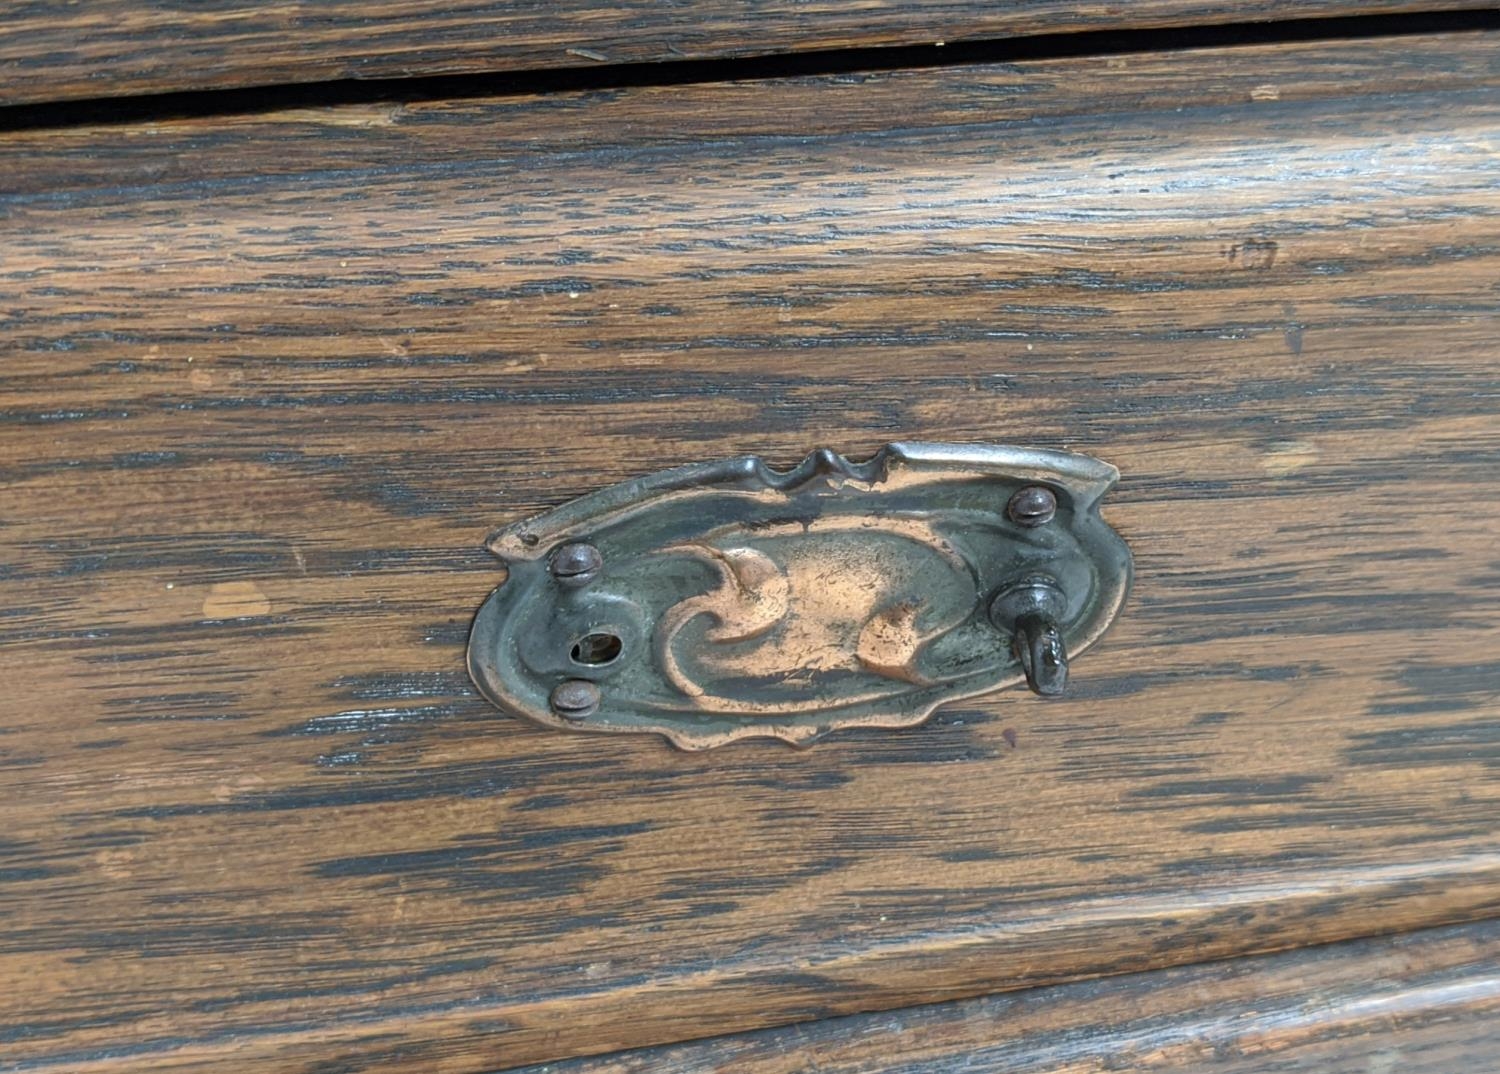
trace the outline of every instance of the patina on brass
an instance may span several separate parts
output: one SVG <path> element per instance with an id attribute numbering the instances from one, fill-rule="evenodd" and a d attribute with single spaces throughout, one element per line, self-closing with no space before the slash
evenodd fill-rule
<path id="1" fill-rule="evenodd" d="M 1027 681 L 1041 695 L 1057 694 L 1065 684 L 1069 660 L 1100 638 L 1124 601 L 1132 571 L 1129 549 L 1099 515 L 1098 501 L 1119 477 L 1114 467 L 1084 455 L 988 445 L 897 443 L 860 463 L 821 449 L 790 470 L 775 470 L 755 456 L 689 466 L 607 488 L 494 534 L 487 545 L 510 568 L 507 580 L 486 599 L 473 624 L 468 659 L 473 680 L 493 703 L 548 726 L 573 730 L 658 733 L 687 750 L 758 736 L 805 744 L 841 727 L 905 727 L 922 722 L 938 705 Z"/>

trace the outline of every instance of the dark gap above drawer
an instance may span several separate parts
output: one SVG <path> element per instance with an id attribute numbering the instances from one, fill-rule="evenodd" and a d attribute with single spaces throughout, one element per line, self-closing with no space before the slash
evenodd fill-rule
<path id="1" fill-rule="evenodd" d="M 139 120 L 174 114 L 241 111 L 292 104 L 399 98 L 416 99 L 776 77 L 1197 47 L 1442 32 L 1497 26 L 1493 5 L 1477 0 L 1425 4 L 1408 0 L 1264 0 L 1254 3 L 1154 0 L 1126 5 L 1081 4 L 1073 0 L 1009 3 L 879 0 L 859 6 L 766 0 L 746 5 L 721 0 L 695 5 L 690 20 L 650 1 L 598 9 L 585 0 L 546 6 L 542 14 L 512 2 L 457 9 L 387 0 L 334 0 L 305 15 L 274 15 L 250 4 L 190 12 L 154 0 L 94 0 L 81 4 L 38 3 L 7 17 L 0 45 L 0 126 Z"/>

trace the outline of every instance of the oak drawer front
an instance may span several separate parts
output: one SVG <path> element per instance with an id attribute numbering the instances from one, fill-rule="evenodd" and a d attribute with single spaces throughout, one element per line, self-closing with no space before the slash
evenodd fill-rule
<path id="1" fill-rule="evenodd" d="M 0 202 L 4 452 L 0 758 L 9 810 L 0 848 L 0 973 L 4 1058 L 24 1069 L 413 1069 L 478 1071 L 857 1011 L 1483 917 L 1500 899 L 1496 459 L 1500 451 L 1500 44 L 1487 34 L 889 73 L 885 76 L 317 110 L 4 135 L 26 167 Z M 950 707 L 918 730 L 843 733 L 805 752 L 760 742 L 686 755 L 653 739 L 565 736 L 500 715 L 477 695 L 462 664 L 470 618 L 501 572 L 481 544 L 490 528 L 662 466 L 752 452 L 790 463 L 820 444 L 858 456 L 894 439 L 1008 442 L 1097 454 L 1125 474 L 1105 510 L 1137 559 L 1135 595 L 1060 702 L 1009 694 Z"/>

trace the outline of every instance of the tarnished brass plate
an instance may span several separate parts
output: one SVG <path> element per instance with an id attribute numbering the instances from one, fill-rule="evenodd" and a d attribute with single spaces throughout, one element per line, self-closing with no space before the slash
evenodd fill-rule
<path id="1" fill-rule="evenodd" d="M 1129 549 L 1098 514 L 1098 501 L 1119 477 L 1114 467 L 1084 455 L 988 445 L 897 443 L 860 463 L 821 449 L 790 470 L 775 470 L 756 456 L 687 466 L 605 489 L 496 532 L 487 545 L 509 568 L 508 578 L 483 604 L 473 625 L 468 658 L 474 682 L 494 704 L 545 725 L 568 730 L 659 733 L 684 749 L 700 749 L 758 735 L 804 745 L 840 727 L 911 727 L 940 705 L 1030 680 L 1039 693 L 1060 691 L 1069 659 L 1099 639 L 1125 600 L 1131 571 Z"/>

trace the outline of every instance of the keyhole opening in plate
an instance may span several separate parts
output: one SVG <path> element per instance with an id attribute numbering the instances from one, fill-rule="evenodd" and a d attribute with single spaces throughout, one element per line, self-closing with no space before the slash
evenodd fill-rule
<path id="1" fill-rule="evenodd" d="M 616 634 L 600 632 L 587 635 L 575 643 L 571 651 L 571 658 L 576 663 L 589 666 L 602 666 L 611 663 L 620 656 L 622 649 L 622 641 Z"/>

